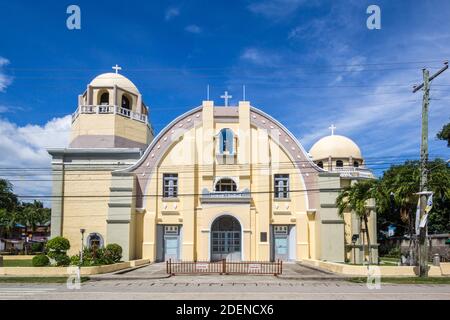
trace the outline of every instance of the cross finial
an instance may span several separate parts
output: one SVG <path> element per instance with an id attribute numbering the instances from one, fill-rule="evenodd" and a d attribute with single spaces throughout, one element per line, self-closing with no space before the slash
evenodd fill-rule
<path id="1" fill-rule="evenodd" d="M 221 99 L 222 97 L 225 101 L 225 107 L 229 106 L 228 105 L 228 100 L 233 97 L 230 95 L 228 95 L 228 91 L 225 91 L 224 95 L 221 96 Z"/>
<path id="2" fill-rule="evenodd" d="M 329 128 L 331 131 L 331 135 L 334 135 L 334 131 L 336 128 L 333 123 Z"/>
<path id="3" fill-rule="evenodd" d="M 111 68 L 114 69 L 116 74 L 118 74 L 119 70 L 122 70 L 122 68 L 116 64 L 116 65 Z"/>

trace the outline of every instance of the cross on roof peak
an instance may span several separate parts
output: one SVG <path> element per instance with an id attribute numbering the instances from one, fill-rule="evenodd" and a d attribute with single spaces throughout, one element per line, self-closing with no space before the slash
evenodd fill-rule
<path id="1" fill-rule="evenodd" d="M 114 69 L 116 74 L 118 74 L 120 69 L 121 71 L 122 69 L 122 67 L 121 67 L 116 64 L 116 65 L 111 68 Z"/>
<path id="2" fill-rule="evenodd" d="M 334 135 L 334 132 L 336 128 L 333 123 L 332 125 L 331 123 L 331 125 L 328 129 L 332 130 L 331 131 L 331 135 Z"/>
<path id="3" fill-rule="evenodd" d="M 228 91 L 225 91 L 224 95 L 219 96 L 225 100 L 225 107 L 229 106 L 228 105 L 228 100 L 233 97 L 230 95 L 228 95 Z"/>

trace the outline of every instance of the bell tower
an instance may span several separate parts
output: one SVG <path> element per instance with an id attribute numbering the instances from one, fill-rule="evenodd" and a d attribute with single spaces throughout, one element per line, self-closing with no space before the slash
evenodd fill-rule
<path id="1" fill-rule="evenodd" d="M 78 97 L 78 106 L 72 117 L 70 148 L 136 148 L 145 149 L 153 139 L 153 130 L 149 121 L 149 114 L 148 107 L 144 104 L 141 94 L 135 85 L 127 78 L 118 72 L 121 68 L 117 65 L 113 68 L 116 73 L 105 73 L 98 76 L 89 83 L 85 92 Z"/>

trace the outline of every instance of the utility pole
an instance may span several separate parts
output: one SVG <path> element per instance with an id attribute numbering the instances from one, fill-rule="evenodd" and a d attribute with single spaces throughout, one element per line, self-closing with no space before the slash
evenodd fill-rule
<path id="1" fill-rule="evenodd" d="M 414 87 L 413 92 L 414 93 L 423 88 L 422 119 L 421 151 L 420 154 L 420 216 L 421 220 L 424 215 L 427 201 L 427 184 L 428 174 L 427 170 L 428 154 L 428 120 L 429 100 L 430 82 L 435 78 L 448 69 L 448 61 L 444 61 L 444 67 L 430 77 L 429 72 L 425 67 L 423 70 L 423 83 Z M 418 250 L 417 255 L 419 258 L 419 277 L 428 277 L 428 259 L 427 236 L 427 227 L 426 223 L 424 227 L 420 228 Z"/>

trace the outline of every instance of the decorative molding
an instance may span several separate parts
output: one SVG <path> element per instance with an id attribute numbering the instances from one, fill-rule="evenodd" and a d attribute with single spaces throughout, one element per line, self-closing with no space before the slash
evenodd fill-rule
<path id="1" fill-rule="evenodd" d="M 276 215 L 291 215 L 291 211 L 274 211 L 273 214 Z"/>
<path id="2" fill-rule="evenodd" d="M 163 215 L 180 215 L 179 211 L 175 211 L 165 210 L 167 211 L 162 210 L 161 213 Z"/>
<path id="3" fill-rule="evenodd" d="M 133 188 L 131 187 L 110 187 L 110 191 L 113 192 L 133 192 Z"/>
<path id="4" fill-rule="evenodd" d="M 108 203 L 108 207 L 112 207 L 127 208 L 131 208 L 131 203 Z"/>
<path id="5" fill-rule="evenodd" d="M 108 219 L 105 221 L 109 224 L 129 224 L 130 222 L 130 220 L 114 220 Z"/>
<path id="6" fill-rule="evenodd" d="M 322 224 L 343 224 L 346 223 L 342 220 L 322 220 Z"/>

